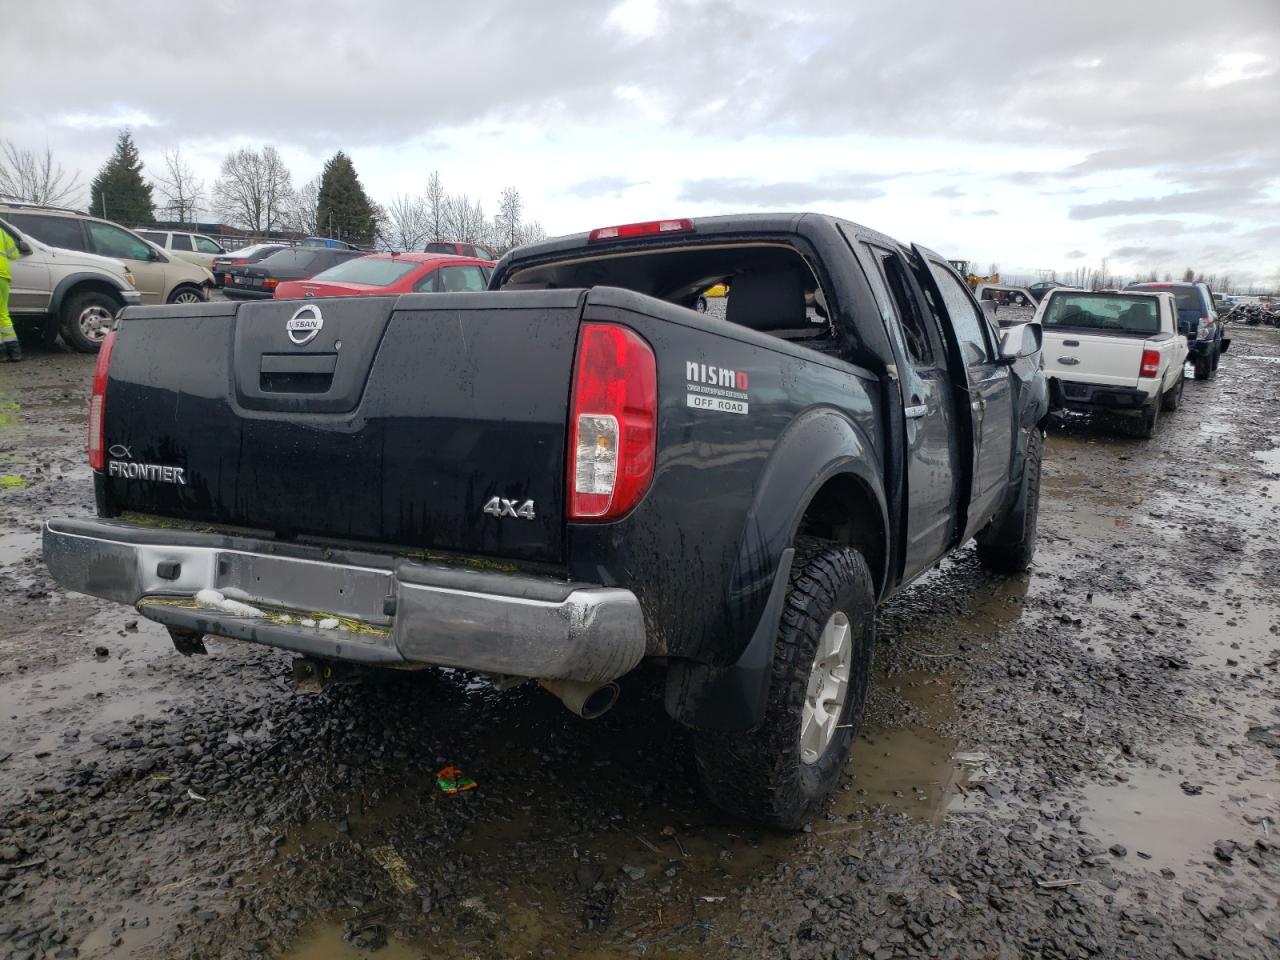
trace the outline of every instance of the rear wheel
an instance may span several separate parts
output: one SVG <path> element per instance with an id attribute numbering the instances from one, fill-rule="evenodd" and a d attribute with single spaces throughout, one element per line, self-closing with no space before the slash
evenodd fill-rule
<path id="1" fill-rule="evenodd" d="M 113 323 L 121 304 L 107 294 L 90 290 L 70 296 L 62 308 L 61 333 L 66 343 L 76 351 L 87 353 L 96 353 Z"/>
<path id="2" fill-rule="evenodd" d="M 764 719 L 760 727 L 744 732 L 698 732 L 695 742 L 697 766 L 705 791 L 718 806 L 735 816 L 787 829 L 799 829 L 814 815 L 836 786 L 861 722 L 870 673 L 874 632 L 874 586 L 865 558 L 852 548 L 806 538 L 798 543 L 776 641 Z"/>
<path id="3" fill-rule="evenodd" d="M 1185 382 L 1185 373 L 1180 370 L 1175 385 L 1167 390 L 1162 397 L 1161 403 L 1164 411 L 1171 412 L 1177 410 L 1180 404 Z"/>
<path id="4" fill-rule="evenodd" d="M 696 302 L 696 308 L 698 312 L 705 313 L 708 308 L 708 302 L 706 296 L 699 296 Z"/>
<path id="5" fill-rule="evenodd" d="M 986 568 L 995 572 L 1009 574 L 1022 572 L 1030 563 L 1035 553 L 1038 525 L 1038 511 L 1044 438 L 1039 428 L 1033 427 L 1028 438 L 1022 480 L 1017 499 L 1008 511 L 991 522 L 976 538 L 978 559 Z"/>

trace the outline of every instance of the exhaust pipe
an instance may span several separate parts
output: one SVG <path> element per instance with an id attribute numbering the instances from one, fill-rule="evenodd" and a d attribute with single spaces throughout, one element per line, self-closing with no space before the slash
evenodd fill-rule
<path id="1" fill-rule="evenodd" d="M 600 717 L 614 706 L 620 693 L 619 685 L 614 682 L 599 683 L 569 680 L 541 679 L 537 682 L 545 689 L 559 698 L 572 713 L 584 719 L 594 719 Z"/>

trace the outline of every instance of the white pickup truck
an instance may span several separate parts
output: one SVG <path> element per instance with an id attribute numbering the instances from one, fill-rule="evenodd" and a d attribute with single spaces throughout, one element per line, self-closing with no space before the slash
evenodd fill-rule
<path id="1" fill-rule="evenodd" d="M 1050 379 L 1050 404 L 1055 409 L 1120 413 L 1130 418 L 1134 432 L 1143 438 L 1153 435 L 1161 412 L 1175 410 L 1181 400 L 1188 346 L 1186 337 L 1178 333 L 1176 302 L 1171 294 L 1053 289 L 1039 305 L 1034 319 L 1042 325 L 1044 366 Z"/>

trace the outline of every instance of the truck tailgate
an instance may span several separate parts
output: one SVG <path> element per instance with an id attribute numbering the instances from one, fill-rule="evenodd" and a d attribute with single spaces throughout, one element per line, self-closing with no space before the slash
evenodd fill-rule
<path id="1" fill-rule="evenodd" d="M 1052 377 L 1091 384 L 1134 388 L 1138 387 L 1142 354 L 1147 345 L 1145 338 L 1140 337 L 1045 329 L 1043 354 L 1046 373 Z"/>
<path id="2" fill-rule="evenodd" d="M 107 390 L 104 439 L 108 462 L 100 482 L 107 512 L 127 511 L 264 530 L 282 537 L 309 536 L 549 562 L 563 560 L 566 420 L 576 337 L 583 299 L 582 291 L 530 291 L 518 293 L 426 294 L 412 296 L 213 304 L 126 311 L 117 332 Z M 516 519 L 483 512 L 493 496 L 534 506 Z M 181 472 L 140 469 L 128 463 L 180 468 Z"/>

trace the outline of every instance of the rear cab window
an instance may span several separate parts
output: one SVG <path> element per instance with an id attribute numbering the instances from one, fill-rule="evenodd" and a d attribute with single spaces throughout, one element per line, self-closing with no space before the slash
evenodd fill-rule
<path id="1" fill-rule="evenodd" d="M 1054 293 L 1040 318 L 1045 330 L 1061 329 L 1118 335 L 1153 335 L 1160 332 L 1159 299 L 1155 296 L 1078 291 Z"/>
<path id="2" fill-rule="evenodd" d="M 695 243 L 686 242 L 673 246 L 607 247 L 597 253 L 588 248 L 566 252 L 564 260 L 516 266 L 501 279 L 503 288 L 586 288 L 603 285 L 624 288 L 691 309 L 703 291 L 719 283 L 728 286 L 723 315 L 726 320 L 835 357 L 845 353 L 829 315 L 828 299 L 807 259 L 796 246 L 782 239 L 763 238 Z"/>

